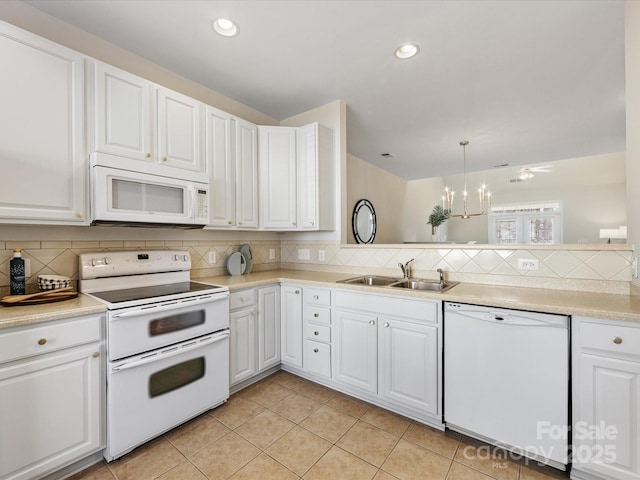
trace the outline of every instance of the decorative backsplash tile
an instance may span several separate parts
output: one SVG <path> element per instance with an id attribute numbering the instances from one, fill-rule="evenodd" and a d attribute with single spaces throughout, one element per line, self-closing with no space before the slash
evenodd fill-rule
<path id="1" fill-rule="evenodd" d="M 633 253 L 630 246 L 597 245 L 573 247 L 564 245 L 502 248 L 470 247 L 466 245 L 421 247 L 389 245 L 373 246 L 344 246 L 314 242 L 282 241 L 282 268 L 314 269 L 359 274 L 365 273 L 397 276 L 402 275 L 397 263 L 404 263 L 413 258 L 412 267 L 413 276 L 424 278 L 437 278 L 436 270 L 440 268 L 446 271 L 449 278 L 458 281 L 539 288 L 551 288 L 629 294 L 632 277 L 632 263 Z M 532 259 L 540 261 L 538 270 L 523 270 L 517 267 L 520 259 Z M 296 254 L 299 248 L 309 249 L 311 260 L 299 261 Z M 325 250 L 325 262 L 318 261 L 319 250 Z"/>
<path id="2" fill-rule="evenodd" d="M 254 255 L 254 272 L 282 268 L 342 272 L 346 275 L 368 274 L 401 275 L 398 262 L 404 263 L 413 258 L 412 276 L 437 279 L 436 269 L 443 268 L 451 280 L 476 283 L 628 294 L 631 288 L 633 252 L 629 246 L 597 245 L 573 247 L 561 245 L 552 247 L 472 248 L 468 245 L 434 246 L 399 245 L 344 245 L 314 241 L 293 241 L 263 240 L 249 241 Z M 226 274 L 225 261 L 230 254 L 239 250 L 242 241 L 158 240 L 112 241 L 0 241 L 0 294 L 8 294 L 9 276 L 9 264 L 13 248 L 23 248 L 23 258 L 30 260 L 30 274 L 27 279 L 27 292 L 37 291 L 37 276 L 41 274 L 56 274 L 68 276 L 76 282 L 78 278 L 78 254 L 87 252 L 125 250 L 166 249 L 183 249 L 189 251 L 192 259 L 192 278 L 196 279 Z M 518 259 L 538 259 L 539 270 L 522 270 L 518 268 Z M 298 260 L 299 248 L 310 249 L 310 260 Z M 208 262 L 210 252 L 216 252 L 217 260 L 213 265 Z M 269 259 L 269 249 L 275 249 L 276 259 Z M 324 250 L 325 260 L 319 261 L 319 250 Z"/>
<path id="3" fill-rule="evenodd" d="M 78 256 L 82 253 L 124 250 L 151 250 L 166 249 L 187 250 L 190 254 L 192 262 L 191 276 L 195 279 L 226 274 L 226 260 L 230 254 L 239 250 L 241 244 L 246 242 L 222 241 L 208 241 L 151 240 L 147 241 L 110 241 L 106 242 L 90 241 L 54 241 L 29 242 L 0 241 L 0 295 L 9 294 L 9 263 L 12 257 L 14 248 L 22 248 L 24 260 L 30 260 L 30 273 L 26 280 L 27 293 L 37 292 L 37 276 L 44 274 L 68 275 L 74 283 L 78 280 Z M 253 271 L 271 270 L 280 268 L 280 241 L 249 241 L 254 256 Z M 208 262 L 210 252 L 216 252 L 217 260 L 213 265 Z M 276 259 L 269 259 L 269 249 L 275 249 Z"/>

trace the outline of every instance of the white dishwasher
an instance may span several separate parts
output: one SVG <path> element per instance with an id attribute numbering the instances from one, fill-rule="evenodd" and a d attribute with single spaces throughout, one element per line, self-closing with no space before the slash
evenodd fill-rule
<path id="1" fill-rule="evenodd" d="M 518 311 L 446 302 L 444 318 L 444 419 L 448 428 L 564 470 L 568 462 L 569 392 L 569 347 L 568 316 Z"/>

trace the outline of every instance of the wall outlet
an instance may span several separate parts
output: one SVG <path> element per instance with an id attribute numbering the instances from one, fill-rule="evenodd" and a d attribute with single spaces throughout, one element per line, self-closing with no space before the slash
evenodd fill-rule
<path id="1" fill-rule="evenodd" d="M 325 261 L 325 250 L 319 250 L 318 253 L 318 261 L 323 262 Z"/>
<path id="2" fill-rule="evenodd" d="M 269 249 L 269 259 L 271 260 L 275 260 L 276 256 L 276 252 L 274 248 L 270 248 L 272 249 Z"/>
<path id="3" fill-rule="evenodd" d="M 518 269 L 523 270 L 528 270 L 535 271 L 539 270 L 539 260 L 537 259 L 518 259 Z"/>
<path id="4" fill-rule="evenodd" d="M 211 264 L 215 264 L 217 261 L 217 252 L 213 251 L 208 253 L 208 263 Z"/>
<path id="5" fill-rule="evenodd" d="M 298 249 L 298 259 L 301 260 L 310 260 L 310 250 L 308 249 Z"/>

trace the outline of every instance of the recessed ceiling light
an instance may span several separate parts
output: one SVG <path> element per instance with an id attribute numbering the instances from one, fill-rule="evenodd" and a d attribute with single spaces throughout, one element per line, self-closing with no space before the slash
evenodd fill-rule
<path id="1" fill-rule="evenodd" d="M 399 59 L 408 59 L 413 57 L 419 53 L 419 48 L 417 44 L 404 44 L 396 49 L 395 56 Z"/>
<path id="2" fill-rule="evenodd" d="M 235 36 L 238 32 L 238 28 L 231 20 L 223 18 L 218 18 L 213 23 L 213 27 L 216 32 L 221 35 L 227 37 Z"/>

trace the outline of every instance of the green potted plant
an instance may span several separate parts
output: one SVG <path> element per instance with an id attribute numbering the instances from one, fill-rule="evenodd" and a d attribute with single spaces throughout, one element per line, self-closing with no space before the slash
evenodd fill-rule
<path id="1" fill-rule="evenodd" d="M 429 221 L 426 223 L 432 225 L 432 235 L 436 235 L 437 231 L 437 227 L 444 223 L 446 220 L 450 218 L 450 211 L 444 208 L 440 205 L 435 205 L 432 212 L 429 216 Z"/>

